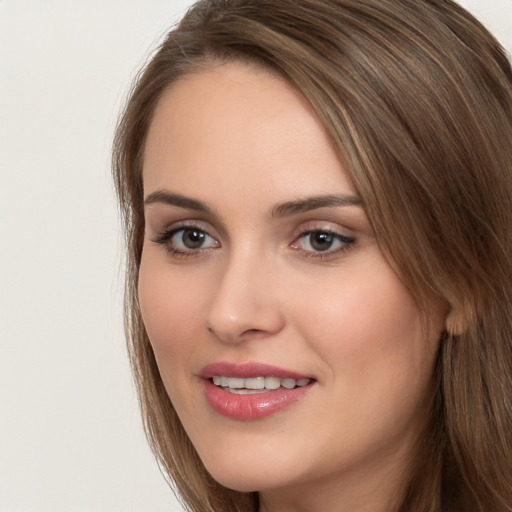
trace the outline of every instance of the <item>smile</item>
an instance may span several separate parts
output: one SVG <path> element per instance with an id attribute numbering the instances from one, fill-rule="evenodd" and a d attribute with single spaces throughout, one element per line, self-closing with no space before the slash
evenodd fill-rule
<path id="1" fill-rule="evenodd" d="M 212 381 L 214 385 L 220 388 L 224 391 L 235 394 L 258 394 L 276 390 L 281 388 L 290 390 L 299 387 L 307 386 L 312 380 L 308 378 L 295 379 L 293 378 L 281 378 L 273 376 L 261 376 L 246 378 L 219 376 L 213 376 Z"/>
<path id="2" fill-rule="evenodd" d="M 317 387 L 317 380 L 312 376 L 291 370 L 254 362 L 237 363 L 227 362 L 218 362 L 206 366 L 200 373 L 206 401 L 213 412 L 225 417 L 236 420 L 259 420 L 280 412 L 305 398 L 311 391 Z"/>

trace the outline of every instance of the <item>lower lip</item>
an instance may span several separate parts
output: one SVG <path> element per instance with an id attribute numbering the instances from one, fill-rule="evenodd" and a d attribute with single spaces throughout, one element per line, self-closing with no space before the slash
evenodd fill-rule
<path id="1" fill-rule="evenodd" d="M 297 402 L 305 396 L 312 388 L 314 384 L 309 384 L 305 386 L 292 389 L 286 389 L 270 390 L 265 392 L 254 394 L 236 394 L 225 391 L 221 388 L 215 385 L 209 380 L 205 380 L 205 392 L 207 401 L 214 411 L 224 416 L 235 419 L 242 420 L 253 420 L 260 419 L 275 414 Z"/>

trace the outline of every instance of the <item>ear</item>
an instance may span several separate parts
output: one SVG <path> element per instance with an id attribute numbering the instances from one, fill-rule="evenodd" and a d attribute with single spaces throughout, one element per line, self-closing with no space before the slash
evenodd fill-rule
<path id="1" fill-rule="evenodd" d="M 445 321 L 445 329 L 447 333 L 454 336 L 458 336 L 464 333 L 475 320 L 477 316 L 475 309 L 468 301 L 465 301 L 458 306 L 452 308 L 447 315 Z"/>

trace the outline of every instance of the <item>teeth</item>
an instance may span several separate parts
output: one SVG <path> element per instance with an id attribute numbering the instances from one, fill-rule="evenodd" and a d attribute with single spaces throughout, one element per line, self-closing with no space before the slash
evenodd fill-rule
<path id="1" fill-rule="evenodd" d="M 289 378 L 282 379 L 281 384 L 281 385 L 287 389 L 292 389 L 295 387 L 296 381 L 295 379 Z"/>
<path id="2" fill-rule="evenodd" d="M 232 389 L 237 389 L 244 388 L 245 386 L 245 379 L 241 378 L 228 378 L 228 387 Z"/>
<path id="3" fill-rule="evenodd" d="M 245 382 L 243 387 L 254 390 L 263 389 L 265 388 L 265 378 L 263 377 L 256 377 L 254 378 L 250 378 L 242 379 L 246 381 Z"/>
<path id="4" fill-rule="evenodd" d="M 280 379 L 276 377 L 265 377 L 265 388 L 268 389 L 272 390 L 277 389 L 281 386 L 281 379 Z"/>
<path id="5" fill-rule="evenodd" d="M 303 387 L 310 383 L 311 379 L 305 378 L 296 380 L 292 378 L 280 378 L 272 376 L 265 377 L 261 376 L 249 378 L 237 378 L 222 376 L 214 376 L 212 379 L 214 384 L 224 388 L 240 390 L 244 389 L 249 391 L 266 389 L 269 390 L 275 390 L 281 387 L 288 389 L 292 389 L 296 387 Z"/>

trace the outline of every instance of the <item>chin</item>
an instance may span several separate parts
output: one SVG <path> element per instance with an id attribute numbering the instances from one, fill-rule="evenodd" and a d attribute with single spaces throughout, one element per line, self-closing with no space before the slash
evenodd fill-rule
<path id="1" fill-rule="evenodd" d="M 269 461 L 265 463 L 254 458 L 246 463 L 241 463 L 233 459 L 220 462 L 218 459 L 212 463 L 206 462 L 206 468 L 215 480 L 222 485 L 227 488 L 242 492 L 247 492 L 262 491 L 279 487 L 285 487 L 291 484 L 291 481 L 296 479 L 297 475 L 291 474 L 290 469 L 275 463 L 275 461 Z"/>

